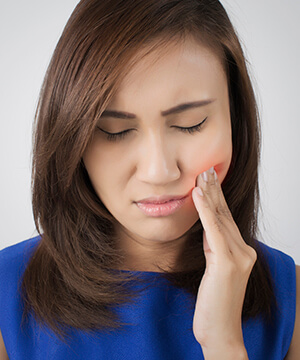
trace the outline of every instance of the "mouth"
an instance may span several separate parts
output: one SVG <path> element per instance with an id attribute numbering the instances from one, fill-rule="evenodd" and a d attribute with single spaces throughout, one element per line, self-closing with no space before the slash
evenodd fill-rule
<path id="1" fill-rule="evenodd" d="M 136 202 L 137 207 L 147 216 L 154 217 L 165 217 L 173 214 L 179 210 L 184 204 L 186 200 L 188 197 L 188 195 L 185 196 L 183 196 L 166 200 L 167 199 L 158 201 L 152 200 L 147 199 L 147 203 L 146 200 Z"/>
<path id="2" fill-rule="evenodd" d="M 135 202 L 135 203 L 153 205 L 159 205 L 168 203 L 185 199 L 189 195 L 178 195 L 180 196 L 172 195 L 167 196 L 163 195 L 165 196 L 154 196 L 142 199 Z"/>

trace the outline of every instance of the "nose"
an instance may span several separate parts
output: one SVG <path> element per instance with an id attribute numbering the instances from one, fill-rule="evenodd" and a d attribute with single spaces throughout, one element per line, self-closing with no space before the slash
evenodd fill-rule
<path id="1" fill-rule="evenodd" d="M 148 138 L 141 143 L 139 149 L 137 149 L 138 159 L 136 176 L 139 181 L 148 183 L 154 185 L 164 185 L 177 180 L 180 176 L 180 170 L 175 149 L 173 144 L 160 134 L 153 134 L 149 134 Z"/>

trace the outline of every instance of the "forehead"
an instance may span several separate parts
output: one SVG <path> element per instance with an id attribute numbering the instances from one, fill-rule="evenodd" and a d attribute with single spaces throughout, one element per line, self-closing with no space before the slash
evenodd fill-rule
<path id="1" fill-rule="evenodd" d="M 198 97 L 202 98 L 216 96 L 227 86 L 227 81 L 221 57 L 217 53 L 201 43 L 189 37 L 183 41 L 173 41 L 162 45 L 152 49 L 151 45 L 142 49 L 132 61 L 130 65 L 130 69 L 121 82 L 110 104 L 113 105 L 125 106 L 129 103 L 135 103 L 146 100 L 153 101 L 157 99 L 165 100 L 171 103 L 164 106 L 172 105 L 178 101 L 189 100 L 196 100 L 192 97 Z"/>

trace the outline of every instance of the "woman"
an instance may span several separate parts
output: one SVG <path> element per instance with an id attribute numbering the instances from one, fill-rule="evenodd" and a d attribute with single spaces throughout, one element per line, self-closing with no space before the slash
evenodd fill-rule
<path id="1" fill-rule="evenodd" d="M 300 319 L 296 317 L 300 296 L 296 294 L 296 282 L 300 282 L 299 268 L 289 256 L 256 241 L 258 193 L 259 127 L 257 109 L 241 46 L 225 11 L 220 3 L 214 0 L 104 0 L 83 0 L 77 6 L 67 24 L 55 51 L 44 81 L 36 117 L 33 165 L 33 213 L 40 236 L 3 250 L 0 259 L 1 291 L 1 357 L 13 359 L 137 359 L 283 359 L 296 360 L 299 356 Z"/>

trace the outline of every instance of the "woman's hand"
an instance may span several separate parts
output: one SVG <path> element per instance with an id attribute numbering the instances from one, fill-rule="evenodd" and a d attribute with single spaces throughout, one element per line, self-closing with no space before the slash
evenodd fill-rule
<path id="1" fill-rule="evenodd" d="M 197 178 L 197 187 L 193 189 L 192 196 L 201 221 L 203 226 L 203 247 L 206 260 L 206 269 L 198 291 L 193 323 L 193 330 L 195 338 L 201 345 L 205 359 L 249 359 L 244 345 L 242 329 L 242 309 L 248 280 L 257 257 L 256 251 L 245 243 L 234 220 L 228 207 L 215 171 L 212 168 Z M 202 195 L 197 192 L 200 187 Z"/>

